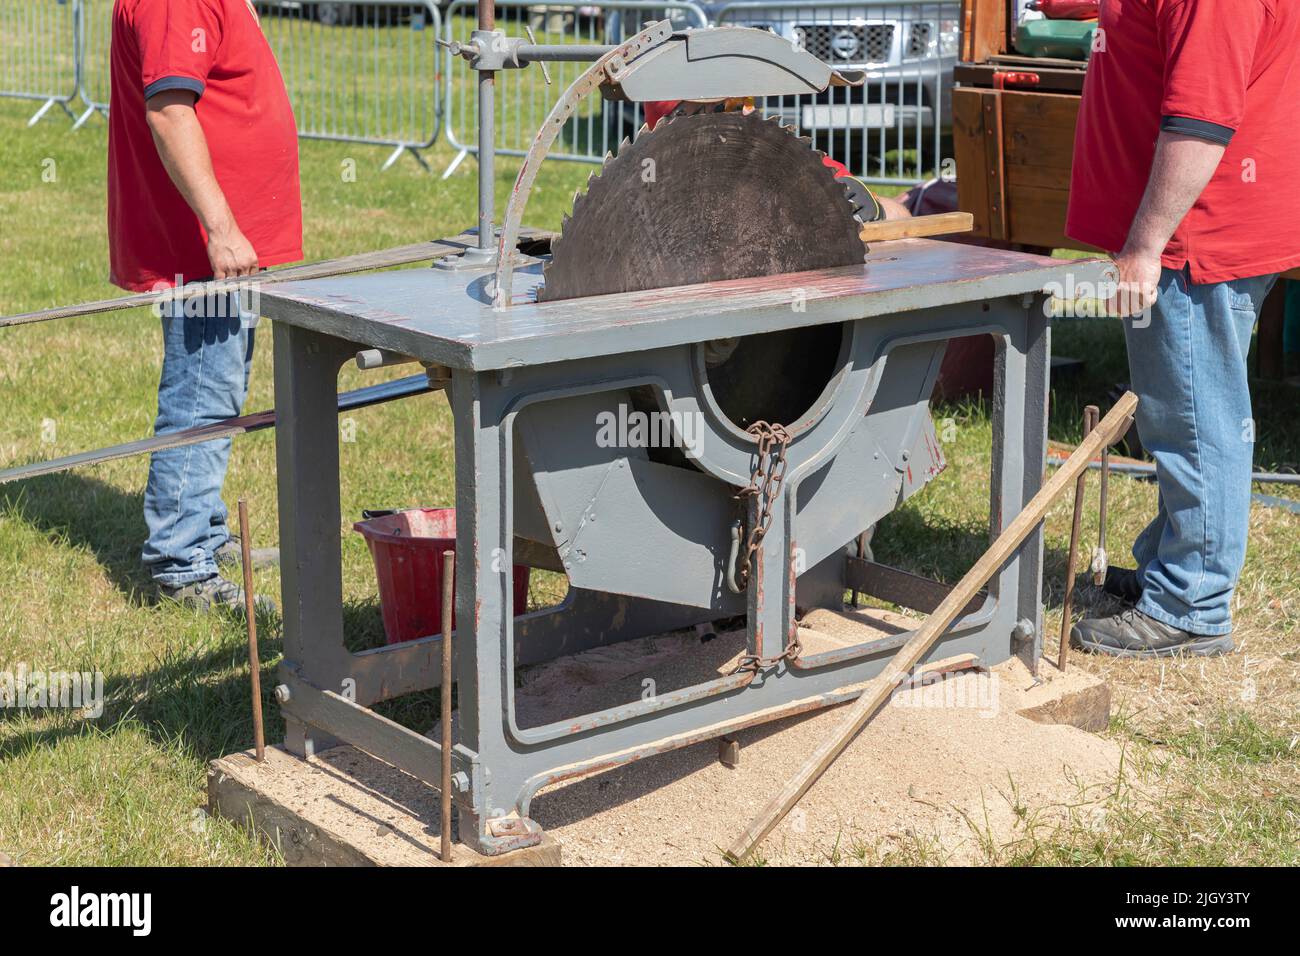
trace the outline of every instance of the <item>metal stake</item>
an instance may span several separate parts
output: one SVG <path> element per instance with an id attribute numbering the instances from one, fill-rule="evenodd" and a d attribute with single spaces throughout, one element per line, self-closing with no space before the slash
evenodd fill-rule
<path id="1" fill-rule="evenodd" d="M 1058 662 L 1058 669 L 1063 672 L 1066 670 L 1071 623 L 1072 603 L 1076 572 L 1076 565 L 1087 471 L 1085 468 L 1078 476 L 1075 486 L 1072 527 L 1067 567 L 1066 588 L 1063 603 Z M 1099 408 L 1093 404 L 1084 409 L 1084 440 L 1089 436 L 1099 420 Z"/>
<path id="2" fill-rule="evenodd" d="M 440 694 L 441 716 L 441 731 L 440 828 L 441 832 L 440 857 L 443 863 L 452 863 L 451 827 L 452 731 L 452 626 L 454 602 L 454 581 L 455 551 L 443 551 L 442 610 L 442 645 Z"/>
<path id="3" fill-rule="evenodd" d="M 260 680 L 260 663 L 258 650 L 252 572 L 251 547 L 247 504 L 244 498 L 238 500 L 238 510 L 245 605 L 245 613 L 250 665 L 255 758 L 259 762 L 265 762 L 265 747 Z"/>
<path id="4" fill-rule="evenodd" d="M 1107 540 L 1108 490 L 1108 480 L 1110 469 L 1110 460 L 1109 445 L 1105 445 L 1101 453 L 1098 544 L 1093 556 L 1092 567 L 1094 585 L 1100 587 L 1104 585 L 1108 564 L 1108 557 L 1106 548 Z"/>

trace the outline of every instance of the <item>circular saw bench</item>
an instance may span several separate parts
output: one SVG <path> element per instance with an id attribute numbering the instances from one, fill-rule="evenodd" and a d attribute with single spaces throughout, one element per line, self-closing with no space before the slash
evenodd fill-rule
<path id="1" fill-rule="evenodd" d="M 554 783 L 853 698 L 910 635 L 902 626 L 826 647 L 804 646 L 798 619 L 817 609 L 843 610 L 846 589 L 925 612 L 942 602 L 946 586 L 866 559 L 855 545 L 861 536 L 939 473 L 945 463 L 927 405 L 949 339 L 984 334 L 996 340 L 990 534 L 998 534 L 1040 487 L 1046 442 L 1049 336 L 1044 288 L 1099 267 L 916 237 L 867 245 L 850 195 L 804 140 L 754 113 L 720 108 L 730 98 L 795 94 L 855 81 L 764 31 L 734 28 L 676 32 L 654 23 L 619 47 L 546 47 L 501 35 L 481 10 L 480 31 L 455 51 L 479 72 L 481 189 L 478 239 L 434 267 L 278 284 L 261 293 L 262 312 L 273 319 L 284 643 L 278 690 L 290 753 L 306 757 L 343 741 L 438 788 L 441 744 L 374 712 L 374 704 L 440 685 L 441 635 L 352 654 L 344 641 L 336 379 L 342 365 L 418 360 L 445 389 L 454 418 L 456 537 L 454 672 L 458 704 L 451 784 L 461 842 L 488 856 L 535 844 L 542 837 L 528 810 L 536 791 Z M 743 616 L 748 650 L 734 668 L 702 683 L 657 689 L 613 706 L 538 725 L 515 709 L 520 668 L 648 635 Z M 545 153 L 583 96 L 694 102 L 621 147 L 590 182 L 550 246 L 521 227 L 529 191 Z M 927 661 L 966 655 L 989 667 L 1017 654 L 1035 668 L 1042 643 L 1042 530 L 1034 533 L 936 644 Z M 499 76 L 534 63 L 580 57 L 592 63 L 558 101 L 526 156 L 501 227 L 492 222 L 492 87 Z M 530 613 L 512 606 L 511 568 L 517 563 L 564 573 L 570 588 L 562 604 Z"/>

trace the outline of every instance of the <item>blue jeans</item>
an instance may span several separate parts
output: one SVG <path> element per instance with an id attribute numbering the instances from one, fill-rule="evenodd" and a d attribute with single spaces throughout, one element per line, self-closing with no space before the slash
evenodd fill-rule
<path id="1" fill-rule="evenodd" d="M 163 305 L 162 323 L 164 349 L 155 432 L 159 435 L 213 423 L 239 414 L 246 396 L 254 344 L 255 317 L 241 309 L 237 293 L 192 300 L 188 308 L 181 301 Z M 175 587 L 206 579 L 218 574 L 214 554 L 228 539 L 227 512 L 221 496 L 231 445 L 230 437 L 153 453 L 144 498 L 144 514 L 148 533 L 141 557 L 157 584 Z"/>
<path id="2" fill-rule="evenodd" d="M 1247 375 L 1247 360 L 1253 329 L 1264 299 L 1277 277 L 1273 275 L 1194 286 L 1185 269 L 1162 271 L 1158 299 L 1149 317 L 1124 321 L 1132 387 L 1141 400 L 1135 417 L 1142 444 L 1155 458 L 1159 491 L 1158 512 L 1132 546 L 1144 592 L 1137 609 L 1161 622 L 1201 636 L 1231 633 L 1231 600 L 1246 554 L 1253 459 L 1254 429 Z"/>

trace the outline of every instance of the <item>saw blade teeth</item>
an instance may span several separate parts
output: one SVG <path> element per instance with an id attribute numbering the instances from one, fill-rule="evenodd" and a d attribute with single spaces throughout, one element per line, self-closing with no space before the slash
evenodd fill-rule
<path id="1" fill-rule="evenodd" d="M 612 209 L 624 209 L 639 180 L 640 164 L 647 155 L 657 161 L 679 156 L 684 143 L 709 143 L 696 125 L 707 124 L 724 142 L 736 135 L 766 144 L 791 163 L 792 181 L 807 188 L 817 232 L 829 226 L 833 237 L 807 237 L 808 258 L 772 255 L 784 263 L 783 272 L 823 266 L 803 265 L 815 258 L 820 264 L 837 258 L 840 265 L 856 260 L 868 250 L 858 235 L 863 223 L 845 183 L 841 192 L 827 187 L 824 177 L 834 177 L 834 170 L 824 165 L 825 154 L 791 127 L 755 109 L 747 113 L 726 108 L 725 103 L 705 103 L 693 114 L 677 109 L 663 117 L 653 129 L 644 122 L 633 137 L 623 137 L 618 146 L 586 179 L 585 190 L 575 190 L 571 209 L 562 215 L 558 238 L 552 242 L 550 259 L 543 261 L 536 301 L 546 302 L 611 292 L 658 288 L 661 284 L 646 284 L 655 276 L 643 268 L 651 241 L 635 239 L 635 229 L 650 229 L 699 214 L 697 205 L 668 202 L 656 215 L 617 227 L 611 224 L 623 221 Z M 724 258 L 693 257 L 688 251 L 684 259 L 719 263 L 717 267 L 669 269 L 671 273 L 692 275 L 691 282 L 710 281 L 729 276 Z M 608 280 L 592 273 L 595 259 L 607 261 Z M 782 190 L 786 180 L 768 176 L 770 188 Z M 683 257 L 658 250 L 666 262 Z"/>

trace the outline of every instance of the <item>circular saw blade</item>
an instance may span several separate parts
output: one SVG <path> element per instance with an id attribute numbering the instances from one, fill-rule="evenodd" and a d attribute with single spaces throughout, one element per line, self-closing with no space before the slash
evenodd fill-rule
<path id="1" fill-rule="evenodd" d="M 859 236 L 861 224 L 844 185 L 823 162 L 824 155 L 790 130 L 755 113 L 711 111 L 670 116 L 619 149 L 589 181 L 586 193 L 578 195 L 554 245 L 537 300 L 548 301 L 860 264 L 867 248 Z"/>

